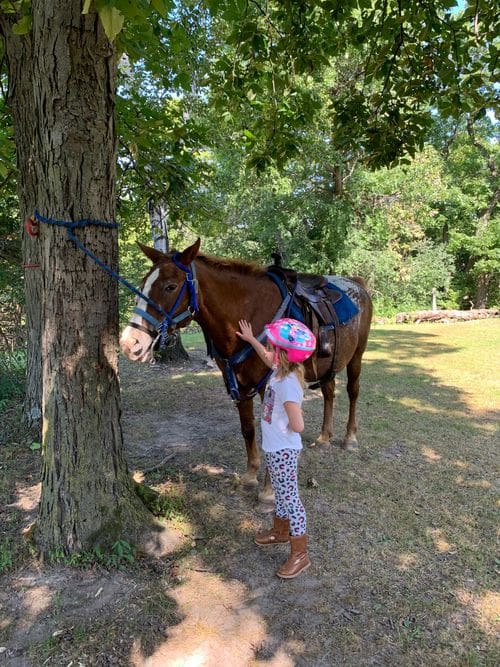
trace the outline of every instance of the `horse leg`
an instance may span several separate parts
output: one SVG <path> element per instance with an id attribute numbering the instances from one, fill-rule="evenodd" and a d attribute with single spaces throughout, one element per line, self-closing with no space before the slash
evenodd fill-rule
<path id="1" fill-rule="evenodd" d="M 358 448 L 358 441 L 356 435 L 357 430 L 356 411 L 356 405 L 359 393 L 359 378 L 361 370 L 361 364 L 364 348 L 358 348 L 347 366 L 347 391 L 349 398 L 349 413 L 345 439 L 344 440 L 342 446 L 344 449 L 353 450 Z"/>
<path id="2" fill-rule="evenodd" d="M 241 430 L 245 443 L 247 455 L 247 470 L 242 479 L 243 485 L 247 487 L 254 487 L 258 485 L 257 475 L 260 467 L 260 453 L 256 442 L 255 433 L 255 424 L 253 406 L 253 400 L 249 399 L 250 400 L 240 401 L 237 405 L 240 420 Z"/>
<path id="3" fill-rule="evenodd" d="M 274 508 L 275 495 L 274 494 L 268 469 L 266 468 L 264 483 L 264 486 L 262 490 L 258 495 L 258 499 L 261 504 L 260 512 L 265 512 L 272 511 Z"/>
<path id="4" fill-rule="evenodd" d="M 335 395 L 335 378 L 334 378 L 320 385 L 324 400 L 323 417 L 323 421 L 320 435 L 312 445 L 321 444 L 329 444 L 333 434 L 333 415 Z"/>

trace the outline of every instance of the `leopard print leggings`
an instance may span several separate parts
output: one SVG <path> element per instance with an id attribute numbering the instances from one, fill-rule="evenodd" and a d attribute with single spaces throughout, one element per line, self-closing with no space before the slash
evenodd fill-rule
<path id="1" fill-rule="evenodd" d="M 290 534 L 295 537 L 307 533 L 306 513 L 298 492 L 298 461 L 300 454 L 300 450 L 290 449 L 286 449 L 276 452 L 265 452 L 265 457 L 275 495 L 276 515 L 281 518 L 290 518 Z"/>

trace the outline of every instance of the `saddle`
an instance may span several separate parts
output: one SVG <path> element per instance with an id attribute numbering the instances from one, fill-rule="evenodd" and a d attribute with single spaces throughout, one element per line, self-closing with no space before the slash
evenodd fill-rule
<path id="1" fill-rule="evenodd" d="M 334 305 L 343 298 L 343 294 L 332 286 L 323 276 L 299 273 L 293 270 L 273 266 L 268 268 L 268 273 L 272 279 L 276 278 L 281 279 L 288 293 L 292 294 L 292 306 L 290 310 L 290 315 L 302 321 L 311 329 L 318 339 L 318 356 L 323 357 L 332 355 L 335 350 L 335 330 L 339 325 L 339 319 Z M 298 309 L 302 317 L 298 316 L 297 309 Z"/>

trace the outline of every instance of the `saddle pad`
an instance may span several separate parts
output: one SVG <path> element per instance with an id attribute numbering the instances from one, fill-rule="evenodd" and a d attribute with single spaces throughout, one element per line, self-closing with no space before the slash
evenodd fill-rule
<path id="1" fill-rule="evenodd" d="M 328 285 L 342 294 L 342 296 L 333 306 L 337 315 L 340 324 L 345 324 L 353 317 L 359 313 L 359 309 L 346 292 L 348 288 L 346 280 L 339 276 L 325 276 L 328 281 Z M 284 280 L 279 276 L 271 271 L 266 274 L 279 287 L 283 300 L 288 292 Z M 304 323 L 304 317 L 300 308 L 294 301 L 289 308 L 289 316 Z"/>

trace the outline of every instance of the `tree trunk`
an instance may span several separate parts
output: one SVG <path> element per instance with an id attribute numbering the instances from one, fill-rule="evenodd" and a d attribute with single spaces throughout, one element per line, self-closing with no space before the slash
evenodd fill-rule
<path id="1" fill-rule="evenodd" d="M 475 302 L 475 307 L 479 309 L 486 309 L 488 305 L 489 287 L 489 276 L 486 272 L 481 272 L 477 277 L 476 283 Z"/>
<path id="2" fill-rule="evenodd" d="M 43 437 L 42 491 L 35 537 L 42 554 L 56 549 L 69 553 L 121 538 L 136 539 L 151 517 L 138 498 L 123 455 L 117 363 L 118 316 L 116 283 L 67 238 L 66 228 L 44 224 L 40 228 L 39 246 L 41 270 L 42 333 L 41 337 Z M 32 141 L 28 159 L 19 164 L 22 188 L 28 180 L 33 191 L 24 192 L 25 201 L 49 218 L 71 221 L 83 219 L 113 221 L 115 216 L 115 178 L 116 144 L 114 118 L 116 56 L 94 12 L 82 17 L 80 0 L 32 0 L 33 71 L 30 83 L 35 95 L 31 104 L 16 118 L 16 138 L 24 133 Z M 108 265 L 117 268 L 117 230 L 88 226 L 76 231 L 82 242 Z M 6 43 L 20 39 L 10 33 L 5 36 Z"/>
<path id="3" fill-rule="evenodd" d="M 164 253 L 167 253 L 169 249 L 168 230 L 168 212 L 167 207 L 161 204 L 156 204 L 150 200 L 148 204 L 151 231 L 154 248 Z"/>
<path id="4" fill-rule="evenodd" d="M 35 140 L 36 125 L 34 119 L 33 60 L 32 35 L 16 36 L 11 35 L 11 25 L 18 19 L 14 14 L 0 15 L 0 32 L 4 37 L 9 79 L 8 102 L 13 118 L 18 176 L 17 180 L 21 222 L 22 254 L 25 271 L 25 291 L 27 342 L 27 367 L 24 415 L 27 424 L 39 429 L 41 425 L 42 382 L 41 377 L 41 297 L 40 246 L 36 238 L 28 235 L 22 222 L 33 213 L 36 203 L 36 186 L 34 168 L 37 160 L 36 153 L 37 144 Z"/>

